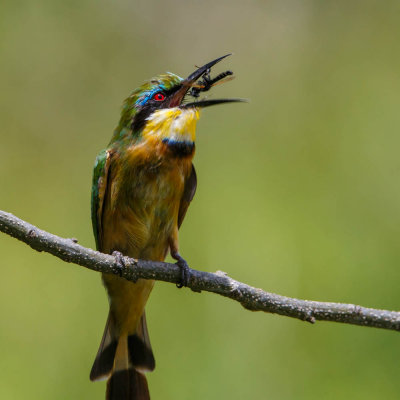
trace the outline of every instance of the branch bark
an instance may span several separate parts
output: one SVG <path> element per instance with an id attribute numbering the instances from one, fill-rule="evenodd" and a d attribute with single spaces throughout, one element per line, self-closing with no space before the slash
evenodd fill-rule
<path id="1" fill-rule="evenodd" d="M 291 298 L 267 292 L 232 279 L 226 273 L 219 271 L 215 273 L 204 272 L 191 269 L 191 278 L 187 287 L 196 292 L 205 291 L 216 293 L 239 302 L 245 308 L 252 311 L 262 311 L 286 316 L 314 323 L 318 320 L 331 321 L 400 331 L 400 312 L 374 309 L 351 304 L 311 301 Z M 77 244 L 77 240 L 62 238 L 42 230 L 4 211 L 0 211 L 0 231 L 24 242 L 39 252 L 45 251 L 67 262 L 74 263 L 98 272 L 118 274 L 130 281 L 135 282 L 139 279 L 150 279 L 173 283 L 179 283 L 180 277 L 180 270 L 178 266 L 170 263 L 140 260 L 124 257 L 126 267 L 122 272 L 114 256 L 101 253 Z"/>

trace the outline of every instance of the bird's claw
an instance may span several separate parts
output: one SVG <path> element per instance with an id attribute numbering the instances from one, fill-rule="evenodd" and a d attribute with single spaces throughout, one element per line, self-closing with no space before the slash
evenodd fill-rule
<path id="1" fill-rule="evenodd" d="M 191 274 L 190 272 L 190 268 L 187 263 L 183 258 L 179 258 L 176 264 L 178 265 L 181 270 L 181 281 L 175 285 L 179 288 L 186 287 L 187 287 L 190 279 Z"/>
<path id="2" fill-rule="evenodd" d="M 125 260 L 124 262 L 124 257 L 122 253 L 118 251 L 114 251 L 113 250 L 112 255 L 115 259 L 115 263 L 113 269 L 114 269 L 114 273 L 122 277 L 123 272 L 126 267 Z"/>

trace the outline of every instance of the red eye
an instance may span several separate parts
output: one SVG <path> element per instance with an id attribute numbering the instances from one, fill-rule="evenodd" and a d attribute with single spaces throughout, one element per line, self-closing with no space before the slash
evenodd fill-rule
<path id="1" fill-rule="evenodd" d="M 165 95 L 161 93 L 156 93 L 153 97 L 153 99 L 157 101 L 161 101 L 165 100 Z"/>

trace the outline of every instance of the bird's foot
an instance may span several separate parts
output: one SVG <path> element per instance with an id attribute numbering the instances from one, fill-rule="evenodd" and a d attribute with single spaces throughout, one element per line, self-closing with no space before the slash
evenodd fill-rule
<path id="1" fill-rule="evenodd" d="M 177 261 L 176 265 L 177 264 L 181 270 L 181 279 L 180 283 L 175 284 L 179 288 L 185 287 L 188 285 L 191 275 L 190 268 L 187 263 L 185 259 L 182 258 L 178 253 L 173 256 Z"/>
<path id="2" fill-rule="evenodd" d="M 122 277 L 123 272 L 126 267 L 125 260 L 124 262 L 124 257 L 122 253 L 118 251 L 114 251 L 113 250 L 112 255 L 115 259 L 114 269 L 114 273 Z"/>

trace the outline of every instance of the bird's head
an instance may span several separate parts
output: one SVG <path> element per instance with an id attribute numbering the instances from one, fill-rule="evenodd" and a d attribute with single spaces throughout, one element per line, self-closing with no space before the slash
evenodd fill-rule
<path id="1" fill-rule="evenodd" d="M 125 100 L 119 125 L 116 130 L 112 142 L 130 136 L 135 138 L 156 141 L 161 141 L 169 145 L 181 147 L 186 145 L 193 147 L 195 138 L 195 130 L 200 108 L 223 103 L 244 101 L 240 99 L 198 99 L 201 92 L 207 91 L 218 82 L 229 79 L 232 74 L 231 70 L 227 71 L 212 79 L 210 75 L 211 67 L 229 55 L 228 54 L 204 65 L 184 79 L 172 73 L 167 73 L 156 76 L 133 91 L 131 95 Z"/>

